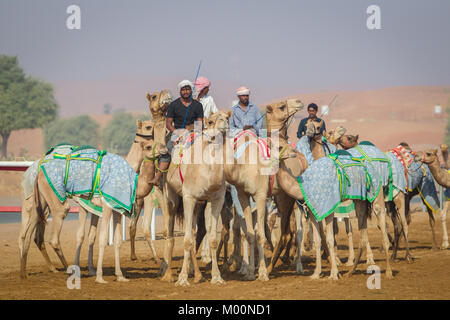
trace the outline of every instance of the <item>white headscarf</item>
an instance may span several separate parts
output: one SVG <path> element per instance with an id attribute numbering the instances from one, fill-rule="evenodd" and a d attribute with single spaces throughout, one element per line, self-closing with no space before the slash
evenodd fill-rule
<path id="1" fill-rule="evenodd" d="M 185 80 L 181 81 L 178 85 L 179 92 L 181 89 L 182 88 L 186 86 L 190 86 L 191 88 L 192 89 L 193 89 L 193 85 L 192 82 L 191 82 L 188 80 Z"/>

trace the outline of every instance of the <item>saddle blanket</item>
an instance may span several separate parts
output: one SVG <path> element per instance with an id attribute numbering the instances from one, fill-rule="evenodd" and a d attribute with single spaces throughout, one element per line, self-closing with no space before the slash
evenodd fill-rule
<path id="1" fill-rule="evenodd" d="M 73 150 L 70 154 L 66 155 L 53 153 L 53 157 L 50 161 L 42 163 L 40 167 L 43 171 L 49 184 L 61 202 L 74 195 L 88 195 L 89 198 L 102 196 L 108 205 L 114 210 L 127 215 L 131 215 L 134 201 L 137 184 L 137 175 L 123 157 L 97 150 L 91 147 L 82 147 Z"/>
<path id="2" fill-rule="evenodd" d="M 320 221 L 332 213 L 342 201 L 349 199 L 356 199 L 367 200 L 371 202 L 375 199 L 379 191 L 375 187 L 380 185 L 380 180 L 373 167 L 366 167 L 363 162 L 362 158 L 353 158 L 350 153 L 344 151 L 339 151 L 326 157 L 314 161 L 305 171 L 301 176 L 297 177 L 302 193 L 306 203 L 311 210 L 317 221 Z"/>
<path id="3" fill-rule="evenodd" d="M 33 162 L 33 163 L 25 172 L 22 179 L 22 186 L 24 199 L 26 199 L 33 194 L 35 180 L 38 173 L 39 168 L 39 164 L 44 161 L 48 161 L 53 158 L 53 154 L 56 153 L 65 155 L 70 154 L 75 147 L 70 144 L 63 143 L 49 149 L 43 159 L 39 159 Z"/>

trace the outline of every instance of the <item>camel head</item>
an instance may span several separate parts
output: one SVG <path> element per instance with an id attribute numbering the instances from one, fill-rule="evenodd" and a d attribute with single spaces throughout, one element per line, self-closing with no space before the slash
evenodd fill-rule
<path id="1" fill-rule="evenodd" d="M 327 132 L 323 132 L 323 134 L 329 143 L 336 145 L 340 142 L 340 140 L 344 134 L 345 134 L 346 130 L 343 126 L 339 126 L 334 129 Z"/>
<path id="2" fill-rule="evenodd" d="M 150 140 L 146 141 L 140 142 L 143 153 L 144 158 L 153 159 L 163 154 L 166 154 L 168 151 L 165 145 L 162 144 L 154 141 L 155 140 Z"/>
<path id="3" fill-rule="evenodd" d="M 271 104 L 265 107 L 268 131 L 273 130 L 279 130 L 283 128 L 288 120 L 297 112 L 303 109 L 304 107 L 303 103 L 298 99 L 287 99 L 287 100 Z"/>
<path id="4" fill-rule="evenodd" d="M 438 160 L 438 158 L 437 154 L 438 150 L 436 149 L 427 149 L 429 150 L 421 151 L 417 152 L 414 158 L 415 161 L 419 161 L 426 164 L 430 164 L 437 160 Z"/>
<path id="5" fill-rule="evenodd" d="M 358 141 L 359 135 L 343 135 L 339 140 L 339 142 L 338 143 L 346 150 L 357 146 L 358 145 Z"/>
<path id="6" fill-rule="evenodd" d="M 151 94 L 147 93 L 146 97 L 149 102 L 149 108 L 153 118 L 154 120 L 160 119 L 164 117 L 169 105 L 172 100 L 172 96 L 169 90 L 166 89 L 159 92 L 156 92 Z"/>
<path id="7" fill-rule="evenodd" d="M 311 139 L 317 138 L 317 136 L 321 137 L 321 131 L 324 125 L 324 124 L 323 120 L 320 120 L 320 121 L 308 119 L 307 123 L 306 124 L 306 136 Z"/>
<path id="8" fill-rule="evenodd" d="M 137 129 L 135 140 L 139 142 L 145 142 L 146 140 L 153 139 L 154 137 L 154 122 L 151 120 L 138 120 L 136 121 Z"/>
<path id="9" fill-rule="evenodd" d="M 229 127 L 229 121 L 228 121 L 232 114 L 231 110 L 228 112 L 220 111 L 215 113 L 211 114 L 209 118 L 204 118 L 205 125 L 205 129 L 203 133 L 204 138 L 209 142 L 214 143 L 220 143 L 221 140 L 216 139 L 217 136 L 220 135 L 224 137 Z"/>
<path id="10" fill-rule="evenodd" d="M 210 117 L 204 119 L 206 129 L 216 129 L 221 131 L 224 132 L 229 128 L 229 121 L 228 121 L 232 114 L 232 110 L 228 112 L 220 111 L 210 115 Z"/>
<path id="11" fill-rule="evenodd" d="M 448 152 L 448 145 L 446 144 L 441 144 L 440 149 L 441 147 L 441 152 L 444 153 Z"/>
<path id="12" fill-rule="evenodd" d="M 281 163 L 282 161 L 286 168 L 288 168 L 292 175 L 296 176 L 300 176 L 304 172 L 308 166 L 308 163 L 305 156 L 301 153 L 297 151 L 295 147 L 289 144 L 282 146 L 280 145 L 276 153 L 278 158 Z"/>

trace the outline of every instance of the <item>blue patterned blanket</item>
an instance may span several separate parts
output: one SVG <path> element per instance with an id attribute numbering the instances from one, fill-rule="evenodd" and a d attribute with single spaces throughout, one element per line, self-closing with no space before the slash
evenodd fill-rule
<path id="1" fill-rule="evenodd" d="M 114 210 L 128 215 L 132 214 L 133 203 L 134 203 L 137 184 L 137 175 L 123 157 L 97 150 L 91 147 L 84 148 L 82 147 L 74 150 L 68 155 L 53 153 L 51 160 L 40 165 L 51 187 L 61 202 L 68 197 L 83 195 L 88 196 L 89 198 L 101 196 Z"/>
<path id="2" fill-rule="evenodd" d="M 314 159 L 310 146 L 309 139 L 307 136 L 302 136 L 298 141 L 296 145 L 296 149 L 301 153 L 305 155 L 307 161 L 309 166 L 313 163 Z M 337 147 L 330 143 L 326 141 L 326 140 L 323 136 L 321 140 L 325 143 L 323 148 L 324 148 L 325 154 L 326 155 L 328 155 L 337 151 Z M 327 147 L 325 147 L 325 144 L 326 144 Z"/>
<path id="3" fill-rule="evenodd" d="M 24 197 L 25 199 L 32 195 L 33 192 L 35 179 L 38 173 L 40 163 L 50 161 L 48 160 L 53 159 L 53 154 L 56 153 L 65 155 L 70 154 L 75 147 L 70 144 L 63 143 L 49 149 L 43 158 L 35 161 L 33 163 L 25 172 L 22 179 L 22 185 Z"/>
<path id="4" fill-rule="evenodd" d="M 380 191 L 380 178 L 377 174 L 374 167 L 366 167 L 362 158 L 356 158 L 346 151 L 339 150 L 335 153 L 323 158 L 313 161 L 303 174 L 297 178 L 299 184 L 305 201 L 317 220 L 320 221 L 332 213 L 341 202 L 348 199 L 357 199 L 373 201 Z"/>

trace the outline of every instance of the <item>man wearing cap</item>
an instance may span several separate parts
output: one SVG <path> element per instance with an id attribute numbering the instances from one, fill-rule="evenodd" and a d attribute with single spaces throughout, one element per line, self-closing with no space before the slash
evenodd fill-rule
<path id="1" fill-rule="evenodd" d="M 257 106 L 249 102 L 249 98 L 250 90 L 246 87 L 241 87 L 237 89 L 236 93 L 239 99 L 238 103 L 232 107 L 232 112 L 233 114 L 230 120 L 230 128 L 232 132 L 238 130 L 254 130 L 259 136 L 262 125 L 262 118 L 260 114 L 259 110 Z"/>
<path id="2" fill-rule="evenodd" d="M 206 77 L 199 77 L 195 83 L 196 99 L 202 104 L 203 108 L 203 113 L 205 118 L 209 118 L 210 115 L 214 113 L 218 112 L 218 108 L 217 108 L 212 96 L 209 94 L 210 82 Z"/>
<path id="3" fill-rule="evenodd" d="M 317 122 L 323 121 L 323 126 L 320 133 L 322 133 L 326 130 L 325 125 L 325 121 L 317 117 L 318 107 L 315 103 L 310 103 L 312 104 L 309 104 L 307 109 L 308 113 L 308 117 L 301 120 L 298 128 L 297 135 L 299 139 L 306 134 L 306 124 L 309 119 L 310 119 Z"/>
<path id="4" fill-rule="evenodd" d="M 180 96 L 181 97 L 171 102 L 168 108 L 166 116 L 166 128 L 173 134 L 176 129 L 193 129 L 194 121 L 200 121 L 203 126 L 203 107 L 201 103 L 196 100 L 192 99 L 193 84 L 188 80 L 183 80 L 178 85 Z M 163 172 L 169 167 L 170 161 L 170 154 L 173 148 L 173 141 L 172 136 L 167 145 L 169 153 L 161 156 L 159 170 L 156 170 L 155 176 L 153 180 L 148 183 L 153 183 L 158 184 Z"/>

